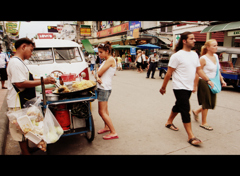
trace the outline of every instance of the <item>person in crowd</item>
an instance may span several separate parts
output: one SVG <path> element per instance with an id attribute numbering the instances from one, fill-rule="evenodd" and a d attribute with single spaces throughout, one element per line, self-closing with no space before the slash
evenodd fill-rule
<path id="1" fill-rule="evenodd" d="M 180 130 L 173 124 L 173 121 L 179 112 L 181 113 L 182 121 L 188 136 L 188 142 L 193 145 L 198 145 L 202 143 L 202 141 L 194 136 L 191 126 L 190 109 L 190 104 L 189 100 L 194 87 L 194 82 L 196 73 L 213 88 L 214 84 L 208 78 L 201 68 L 201 67 L 197 53 L 191 50 L 195 45 L 196 41 L 194 35 L 190 32 L 183 32 L 175 49 L 175 53 L 171 56 L 168 67 L 168 71 L 164 79 L 160 92 L 163 96 L 166 92 L 166 87 L 172 75 L 172 85 L 174 94 L 176 98 L 176 102 L 172 109 L 169 117 L 165 126 L 166 127 L 172 130 L 176 131 Z"/>
<path id="2" fill-rule="evenodd" d="M 149 78 L 151 71 L 152 73 L 152 74 L 151 78 L 154 79 L 155 79 L 154 76 L 156 70 L 157 64 L 159 60 L 159 55 L 158 57 L 157 52 L 153 52 L 155 53 L 149 57 L 149 68 L 147 72 L 147 77 L 145 78 Z"/>
<path id="3" fill-rule="evenodd" d="M 143 73 L 141 72 L 143 72 L 142 68 L 143 60 L 142 56 L 142 52 L 143 51 L 139 50 L 136 52 L 138 53 L 135 61 L 135 65 L 137 62 L 137 72 Z"/>
<path id="4" fill-rule="evenodd" d="M 90 70 L 92 73 L 93 76 L 94 74 L 94 69 L 96 61 L 96 56 L 95 56 L 91 54 L 89 54 L 89 56 L 87 57 L 89 57 L 91 62 L 90 66 Z"/>
<path id="5" fill-rule="evenodd" d="M 111 118 L 109 117 L 108 104 L 108 100 L 112 91 L 112 80 L 113 76 L 116 71 L 116 63 L 115 59 L 111 56 L 111 45 L 109 41 L 104 42 L 106 43 L 100 43 L 98 46 L 99 57 L 105 59 L 105 60 L 100 67 L 97 73 L 97 83 L 98 103 L 98 108 L 99 114 L 102 118 L 105 124 L 104 128 L 98 131 L 98 135 L 99 134 L 105 133 L 110 131 L 111 132 L 107 135 L 103 136 L 103 139 L 108 140 L 112 139 L 116 139 L 118 138 L 118 134 L 117 134 L 112 122 Z"/>
<path id="6" fill-rule="evenodd" d="M 2 47 L 0 44 L 0 75 L 1 79 L 2 89 L 7 89 L 7 87 L 5 87 L 5 81 L 8 80 L 6 68 L 7 68 L 7 65 L 9 61 L 9 59 L 7 55 L 7 54 L 2 52 Z"/>
<path id="7" fill-rule="evenodd" d="M 197 88 L 197 93 L 199 105 L 201 105 L 201 107 L 194 111 L 193 109 L 192 112 L 197 122 L 198 120 L 198 114 L 202 112 L 202 124 L 199 126 L 207 130 L 213 130 L 213 129 L 207 122 L 207 117 L 208 109 L 214 109 L 214 108 L 216 104 L 216 94 L 213 94 L 209 87 L 207 83 L 196 74 L 195 87 L 195 91 Z M 216 72 L 218 71 L 220 76 L 220 79 L 222 86 L 226 86 L 226 82 L 223 79 L 219 70 L 219 69 L 217 71 L 217 66 L 218 64 L 218 68 L 220 68 L 219 60 L 217 54 L 216 55 L 218 45 L 217 41 L 214 39 L 210 39 L 205 42 L 204 46 L 202 46 L 201 51 L 201 55 L 200 60 L 201 68 L 208 77 L 209 78 L 213 78 L 216 76 Z"/>
<path id="8" fill-rule="evenodd" d="M 10 60 L 7 68 L 8 78 L 9 78 L 8 83 L 8 93 L 7 97 L 8 111 L 13 111 L 20 110 L 26 102 L 26 101 L 36 97 L 35 87 L 41 85 L 41 79 L 34 79 L 32 75 L 26 65 L 24 64 L 24 60 L 29 59 L 36 44 L 31 40 L 27 38 L 22 38 L 17 40 L 15 44 L 16 52 L 14 56 Z M 15 124 L 9 123 L 9 130 L 12 137 L 15 141 L 18 141 L 20 146 L 22 155 L 30 155 L 31 150 L 28 146 L 28 140 L 24 138 L 24 135 L 17 128 Z M 44 78 L 44 84 L 55 84 L 55 79 L 51 77 L 47 77 L 49 78 Z"/>
<path id="9" fill-rule="evenodd" d="M 145 51 L 142 51 L 142 55 L 141 56 L 143 60 L 142 65 L 142 70 L 145 70 L 147 62 L 146 59 Z"/>
<path id="10" fill-rule="evenodd" d="M 119 72 L 121 70 L 122 72 L 122 57 L 121 59 L 120 55 L 118 55 L 117 60 L 117 67 Z"/>

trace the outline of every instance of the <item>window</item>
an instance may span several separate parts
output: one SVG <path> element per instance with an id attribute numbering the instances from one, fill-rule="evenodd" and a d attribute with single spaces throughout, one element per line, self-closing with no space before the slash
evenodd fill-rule
<path id="1" fill-rule="evenodd" d="M 54 49 L 55 59 L 56 63 L 71 63 L 80 62 L 84 60 L 82 59 L 78 49 L 77 47 L 73 48 L 56 48 Z"/>
<path id="2" fill-rule="evenodd" d="M 46 48 L 47 49 L 41 48 L 42 49 L 36 48 L 35 48 L 32 53 L 32 55 L 30 59 L 29 60 L 25 60 L 24 62 L 29 65 L 44 64 L 49 64 L 53 63 L 53 60 L 52 49 Z"/>

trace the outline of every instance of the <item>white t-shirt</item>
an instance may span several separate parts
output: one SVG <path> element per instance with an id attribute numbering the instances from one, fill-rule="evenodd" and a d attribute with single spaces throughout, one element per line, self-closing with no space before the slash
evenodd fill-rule
<path id="1" fill-rule="evenodd" d="M 196 68 L 201 66 L 199 60 L 199 58 L 196 52 L 192 51 L 188 52 L 183 50 L 179 50 L 179 51 L 173 54 L 170 59 L 168 66 L 177 69 L 173 72 L 172 77 L 172 83 L 173 89 L 181 89 L 188 90 L 192 91 L 193 89 L 195 76 L 196 72 Z"/>
<path id="2" fill-rule="evenodd" d="M 219 60 L 217 54 L 214 54 L 215 58 L 217 58 L 217 62 L 216 66 L 206 55 L 204 55 L 200 58 L 204 58 L 206 62 L 206 64 L 203 68 L 203 70 L 208 77 L 210 78 L 214 78 L 216 75 L 217 68 L 217 64 L 219 64 L 219 69 L 220 67 Z"/>
<path id="3" fill-rule="evenodd" d="M 1 54 L 0 52 L 0 68 L 6 68 L 6 61 L 9 62 L 9 58 L 8 58 L 7 54 L 2 52 Z"/>
<path id="4" fill-rule="evenodd" d="M 17 57 L 12 57 L 9 62 L 8 65 L 7 69 L 8 77 L 8 92 L 7 101 L 8 107 L 14 108 L 16 105 L 16 107 L 20 107 L 20 100 L 17 98 L 16 100 L 17 93 L 12 84 L 13 83 L 15 83 L 24 82 L 24 81 L 29 79 L 29 72 L 27 68 L 24 64 L 24 63 L 20 61 Z M 24 88 L 19 88 L 19 90 L 24 90 Z"/>

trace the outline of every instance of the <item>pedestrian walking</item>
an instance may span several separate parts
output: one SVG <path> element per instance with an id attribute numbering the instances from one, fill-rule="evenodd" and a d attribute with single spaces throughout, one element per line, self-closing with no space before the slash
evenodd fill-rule
<path id="1" fill-rule="evenodd" d="M 157 52 L 153 52 L 155 53 L 149 57 L 149 68 L 147 72 L 147 77 L 145 78 L 149 78 L 151 71 L 152 73 L 152 74 L 151 78 L 154 79 L 155 79 L 154 76 L 158 61 L 159 61 L 159 55 L 158 57 Z"/>
<path id="2" fill-rule="evenodd" d="M 7 89 L 7 87 L 5 87 L 5 81 L 8 80 L 6 68 L 7 68 L 7 65 L 9 61 L 9 59 L 7 55 L 7 54 L 2 52 L 2 48 L 0 45 L 0 75 L 1 79 L 2 89 Z"/>
<path id="3" fill-rule="evenodd" d="M 142 70 L 143 58 L 141 57 L 142 55 L 142 51 L 140 50 L 137 51 L 138 54 L 135 61 L 135 65 L 137 62 L 137 72 L 143 73 L 142 72 L 144 71 Z"/>
<path id="4" fill-rule="evenodd" d="M 98 104 L 98 108 L 99 114 L 102 118 L 105 124 L 104 128 L 98 131 L 98 135 L 99 134 L 105 133 L 110 131 L 110 134 L 103 136 L 103 139 L 108 140 L 112 139 L 116 139 L 119 137 L 118 136 L 113 125 L 112 121 L 109 116 L 108 105 L 108 100 L 110 96 L 112 89 L 112 78 L 114 74 L 116 71 L 116 63 L 115 59 L 111 56 L 111 45 L 109 41 L 104 42 L 106 43 L 100 43 L 98 46 L 99 57 L 105 59 L 105 60 L 100 67 L 97 73 L 97 82 Z"/>
<path id="5" fill-rule="evenodd" d="M 117 66 L 119 72 L 121 70 L 122 72 L 122 59 L 118 53 L 117 62 Z"/>
<path id="6" fill-rule="evenodd" d="M 192 112 L 194 116 L 196 121 L 198 121 L 198 114 L 202 112 L 202 124 L 199 126 L 207 130 L 213 130 L 213 128 L 207 124 L 207 117 L 208 109 L 214 109 L 216 104 L 216 94 L 213 94 L 206 82 L 200 78 L 200 80 L 197 74 L 196 76 L 196 80 L 195 89 L 197 89 L 197 93 L 198 101 L 201 106 L 200 108 L 196 110 L 192 110 Z M 204 46 L 202 46 L 201 50 L 201 54 L 200 61 L 201 67 L 206 75 L 210 78 L 215 78 L 217 71 L 218 73 L 219 71 L 220 79 L 222 86 L 226 86 L 226 83 L 223 79 L 219 70 L 220 66 L 218 57 L 216 53 L 217 51 L 218 44 L 216 40 L 214 39 L 210 39 L 205 42 Z"/>
<path id="7" fill-rule="evenodd" d="M 141 56 L 143 60 L 142 67 L 142 68 L 144 71 L 147 66 L 147 63 L 146 58 L 145 51 L 142 51 L 142 56 Z"/>
<path id="8" fill-rule="evenodd" d="M 214 85 L 209 79 L 203 71 L 200 66 L 201 66 L 199 60 L 197 53 L 191 50 L 195 45 L 196 41 L 194 35 L 190 32 L 184 32 L 181 36 L 177 45 L 176 44 L 175 53 L 171 56 L 168 67 L 168 71 L 164 79 L 160 92 L 163 96 L 166 92 L 166 87 L 172 75 L 172 85 L 174 94 L 176 98 L 176 102 L 172 109 L 169 117 L 165 126 L 166 127 L 172 130 L 176 131 L 180 130 L 173 124 L 174 117 L 175 118 L 179 112 L 181 113 L 182 121 L 188 136 L 188 142 L 193 145 L 198 145 L 202 143 L 202 141 L 194 136 L 192 130 L 191 126 L 190 109 L 190 104 L 189 100 L 193 90 L 195 77 L 196 73 L 201 77 L 213 88 Z"/>
<path id="9" fill-rule="evenodd" d="M 92 72 L 92 76 L 94 73 L 94 69 L 96 61 L 96 57 L 94 55 L 90 54 L 89 57 L 91 62 L 90 67 L 90 71 Z"/>

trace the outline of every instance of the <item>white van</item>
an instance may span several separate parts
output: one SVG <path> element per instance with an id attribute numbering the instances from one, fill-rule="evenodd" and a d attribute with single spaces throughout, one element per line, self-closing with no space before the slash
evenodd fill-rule
<path id="1" fill-rule="evenodd" d="M 85 75 L 84 79 L 89 80 L 88 65 L 86 61 L 85 60 L 84 55 L 78 43 L 72 41 L 55 39 L 36 39 L 34 40 L 35 44 L 35 48 L 30 59 L 24 61 L 25 63 L 28 67 L 34 78 L 40 78 L 40 76 L 50 75 L 51 73 L 60 71 L 60 72 L 68 74 L 71 73 L 76 73 L 76 75 L 80 75 L 81 76 Z"/>

